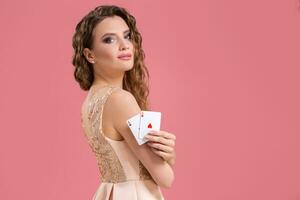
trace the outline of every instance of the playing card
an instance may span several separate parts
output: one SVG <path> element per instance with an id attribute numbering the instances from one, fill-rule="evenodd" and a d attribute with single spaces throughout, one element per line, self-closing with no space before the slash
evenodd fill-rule
<path id="1" fill-rule="evenodd" d="M 140 113 L 136 115 L 127 120 L 127 124 L 129 127 L 136 140 L 139 145 L 141 145 L 148 141 L 148 139 L 144 138 L 146 139 L 140 139 L 138 136 L 139 132 L 140 120 Z"/>
<path id="2" fill-rule="evenodd" d="M 140 116 L 141 120 L 140 118 L 139 135 L 139 139 L 144 139 L 144 135 L 145 136 L 152 130 L 158 131 L 160 130 L 161 118 L 161 112 L 149 111 L 141 111 Z"/>

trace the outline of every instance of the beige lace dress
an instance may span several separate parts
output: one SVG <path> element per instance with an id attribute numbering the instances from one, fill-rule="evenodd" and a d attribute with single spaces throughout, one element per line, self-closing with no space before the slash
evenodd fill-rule
<path id="1" fill-rule="evenodd" d="M 100 175 L 101 183 L 93 196 L 92 200 L 107 200 L 111 199 L 118 200 L 164 200 L 163 195 L 158 185 L 154 181 L 150 174 L 140 161 L 131 150 L 125 140 L 114 140 L 106 136 L 102 130 L 102 114 L 104 105 L 107 99 L 115 90 L 122 89 L 116 86 L 108 85 L 100 88 L 94 87 L 92 86 L 87 95 L 87 96 L 82 105 L 81 114 L 81 121 L 84 133 L 91 149 L 95 155 L 99 169 Z"/>

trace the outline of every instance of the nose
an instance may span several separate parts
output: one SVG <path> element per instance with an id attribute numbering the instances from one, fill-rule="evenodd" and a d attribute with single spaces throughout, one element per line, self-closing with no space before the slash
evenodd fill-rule
<path id="1" fill-rule="evenodd" d="M 127 42 L 123 41 L 120 43 L 120 47 L 122 51 L 123 50 L 129 49 L 129 44 Z"/>

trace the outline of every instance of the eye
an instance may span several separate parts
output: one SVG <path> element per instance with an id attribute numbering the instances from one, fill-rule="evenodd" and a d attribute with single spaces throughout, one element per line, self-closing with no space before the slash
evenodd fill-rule
<path id="1" fill-rule="evenodd" d="M 105 43 L 112 43 L 110 42 L 112 38 L 110 37 L 108 37 L 103 40 Z"/>
<path id="2" fill-rule="evenodd" d="M 129 34 L 125 37 L 128 37 L 129 40 L 131 40 L 131 35 Z"/>

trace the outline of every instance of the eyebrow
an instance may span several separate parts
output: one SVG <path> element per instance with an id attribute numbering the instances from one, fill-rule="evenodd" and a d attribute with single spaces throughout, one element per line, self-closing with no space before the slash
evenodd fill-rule
<path id="1" fill-rule="evenodd" d="M 106 33 L 100 38 L 102 38 L 107 35 L 116 35 L 116 33 Z M 130 32 L 129 28 L 128 30 L 125 30 L 124 33 L 125 34 L 129 32 Z"/>

